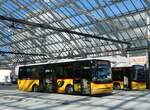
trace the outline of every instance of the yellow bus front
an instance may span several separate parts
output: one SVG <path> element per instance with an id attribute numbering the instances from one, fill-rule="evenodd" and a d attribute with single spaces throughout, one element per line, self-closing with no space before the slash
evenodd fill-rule
<path id="1" fill-rule="evenodd" d="M 109 62 L 101 61 L 97 61 L 96 64 L 96 69 L 95 67 L 92 71 L 91 91 L 91 94 L 99 94 L 108 93 L 112 93 L 113 87 L 112 76 L 111 67 Z"/>
<path id="2" fill-rule="evenodd" d="M 92 82 L 91 85 L 91 95 L 98 94 L 112 93 L 113 87 L 113 83 L 112 82 L 104 83 L 98 83 L 94 82 L 96 83 Z"/>

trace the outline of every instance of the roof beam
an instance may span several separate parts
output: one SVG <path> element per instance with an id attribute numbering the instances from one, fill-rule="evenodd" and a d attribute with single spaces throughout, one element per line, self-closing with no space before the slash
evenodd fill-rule
<path id="1" fill-rule="evenodd" d="M 26 21 L 21 19 L 17 19 L 12 17 L 8 17 L 0 15 L 0 20 L 6 20 L 11 22 L 15 22 L 21 24 L 27 25 L 35 27 L 39 27 L 45 29 L 49 29 L 59 32 L 63 32 L 73 34 L 80 35 L 86 37 L 93 38 L 97 39 L 104 40 L 112 42 L 121 43 L 129 45 L 131 43 L 128 42 L 119 40 L 111 39 L 103 37 L 99 37 L 95 35 L 88 34 L 74 31 L 72 31 L 68 29 L 64 29 L 50 26 L 51 25 L 46 24 L 34 23 L 35 22 Z"/>
<path id="2" fill-rule="evenodd" d="M 117 49 L 115 50 L 101 51 L 97 53 L 87 53 L 88 55 L 95 54 L 102 54 L 99 56 L 110 56 L 109 52 L 110 53 L 112 53 L 113 51 L 114 55 L 122 55 L 121 51 Z M 150 47 L 148 46 L 143 46 L 143 47 L 129 48 L 127 50 L 127 48 L 124 50 L 125 52 L 139 50 L 144 50 L 142 49 L 146 50 L 144 49 L 150 49 Z M 55 58 L 59 59 L 64 58 L 68 58 L 68 56 L 62 56 L 58 57 Z M 72 57 L 82 57 L 79 55 L 75 55 Z M 46 60 L 52 59 L 50 58 L 43 58 Z M 22 63 L 22 61 L 18 62 L 15 63 Z M 109 53 L 105 55 L 102 55 L 106 53 Z M 39 59 L 35 59 L 34 61 L 38 60 Z M 9 63 L 8 62 L 8 64 L 9 64 Z"/>
<path id="3" fill-rule="evenodd" d="M 0 51 L 0 54 L 12 54 L 25 55 L 38 56 L 47 56 L 45 54 L 41 54 L 29 53 L 23 53 L 17 52 L 5 51 Z"/>

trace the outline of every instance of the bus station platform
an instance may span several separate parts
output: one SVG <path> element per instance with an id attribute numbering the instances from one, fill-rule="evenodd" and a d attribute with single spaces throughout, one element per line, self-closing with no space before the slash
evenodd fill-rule
<path id="1" fill-rule="evenodd" d="M 150 91 L 126 91 L 120 90 L 114 91 L 112 92 L 114 93 L 105 95 L 89 96 L 69 95 L 64 94 L 48 93 L 44 93 L 28 92 L 18 91 L 16 87 L 12 86 L 9 86 L 5 87 L 0 87 L 4 89 L 0 89 L 0 110 L 150 110 Z"/>

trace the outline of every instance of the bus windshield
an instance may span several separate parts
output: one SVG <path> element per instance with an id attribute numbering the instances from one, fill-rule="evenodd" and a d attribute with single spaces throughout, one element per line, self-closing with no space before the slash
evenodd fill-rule
<path id="1" fill-rule="evenodd" d="M 111 68 L 109 64 L 99 64 L 97 67 L 95 72 L 93 72 L 93 75 L 92 80 L 95 81 L 106 82 L 111 81 Z"/>

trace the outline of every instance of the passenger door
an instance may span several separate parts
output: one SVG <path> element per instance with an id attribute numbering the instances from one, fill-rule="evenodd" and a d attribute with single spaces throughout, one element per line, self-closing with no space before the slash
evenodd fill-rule
<path id="1" fill-rule="evenodd" d="M 134 72 L 130 69 L 132 68 L 127 68 L 123 70 L 124 74 L 124 88 L 127 89 L 131 89 L 131 75 L 132 73 L 130 72 Z"/>
<path id="2" fill-rule="evenodd" d="M 55 92 L 56 90 L 56 76 L 53 69 L 46 69 L 45 74 L 43 79 L 44 87 L 44 91 L 49 92 Z"/>
<path id="3" fill-rule="evenodd" d="M 81 82 L 82 94 L 86 94 L 90 95 L 91 91 L 91 83 L 89 82 L 90 81 L 84 78 L 81 80 Z"/>

